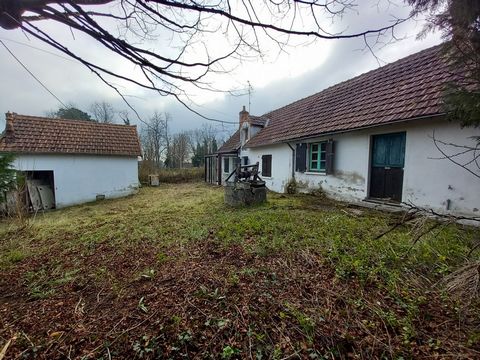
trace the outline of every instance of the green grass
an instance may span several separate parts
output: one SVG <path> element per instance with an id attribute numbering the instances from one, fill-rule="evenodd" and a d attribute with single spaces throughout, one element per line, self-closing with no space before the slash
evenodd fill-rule
<path id="1" fill-rule="evenodd" d="M 380 280 L 394 287 L 404 275 L 419 271 L 433 275 L 443 275 L 450 272 L 463 262 L 472 244 L 474 230 L 466 227 L 451 225 L 426 235 L 412 248 L 410 229 L 406 226 L 375 241 L 374 237 L 389 227 L 393 215 L 366 210 L 364 216 L 355 216 L 342 209 L 342 205 L 335 204 L 331 210 L 319 210 L 314 206 L 321 200 L 309 195 L 284 196 L 269 194 L 268 204 L 248 208 L 232 209 L 223 204 L 223 195 L 221 189 L 200 184 L 186 185 L 163 185 L 158 188 L 143 188 L 138 195 L 122 199 L 103 201 L 37 215 L 36 219 L 31 219 L 28 227 L 22 230 L 14 222 L 4 221 L 0 224 L 0 263 L 4 267 L 13 266 L 28 256 L 37 256 L 56 249 L 62 252 L 82 250 L 90 253 L 103 243 L 125 250 L 139 242 L 158 247 L 158 261 L 163 262 L 169 259 L 162 249 L 173 244 L 202 240 L 210 233 L 214 234 L 215 240 L 224 245 L 241 244 L 250 252 L 264 256 L 280 252 L 290 253 L 302 250 L 310 250 L 322 254 L 341 278 L 358 277 L 364 282 Z"/>
<path id="2" fill-rule="evenodd" d="M 261 280 L 274 286 L 277 282 L 276 275 L 267 267 L 271 258 L 293 259 L 304 254 L 314 254 L 318 262 L 314 265 L 332 268 L 337 282 L 359 284 L 343 300 L 347 306 L 372 316 L 363 326 L 373 332 L 378 320 L 399 334 L 407 346 L 417 334 L 416 325 L 433 286 L 443 277 L 463 265 L 478 233 L 478 229 L 452 224 L 440 227 L 422 237 L 416 244 L 412 245 L 415 229 L 409 226 L 401 227 L 376 240 L 399 216 L 365 209 L 362 215 L 351 214 L 346 205 L 309 195 L 282 195 L 269 193 L 267 204 L 236 209 L 224 205 L 222 189 L 198 183 L 176 185 L 163 184 L 157 188 L 142 188 L 139 194 L 121 199 L 103 201 L 40 214 L 30 219 L 27 225 L 5 220 L 0 223 L 0 272 L 16 272 L 30 299 L 46 299 L 60 295 L 65 287 L 81 287 L 93 283 L 119 297 L 128 293 L 132 282 L 154 283 L 161 269 L 166 269 L 190 257 L 190 245 L 210 241 L 225 250 L 240 247 L 253 257 L 264 259 L 264 266 L 250 265 L 229 271 L 222 282 L 229 288 L 236 288 L 245 282 Z M 303 308 L 301 304 L 283 301 L 283 309 L 276 317 L 292 322 L 305 337 L 306 346 L 313 346 L 317 327 L 327 315 L 327 309 Z M 193 294 L 204 301 L 226 301 L 225 290 L 217 283 L 209 288 L 201 284 Z M 369 303 L 360 294 L 373 288 L 392 300 L 401 311 L 390 309 L 381 304 Z M 114 262 L 138 248 L 143 255 L 134 259 L 128 272 Z M 145 354 L 156 344 L 154 338 L 146 337 L 135 342 L 135 351 Z M 225 343 L 220 357 L 227 358 L 241 356 L 234 344 Z M 145 313 L 150 313 L 150 300 L 147 292 L 144 297 L 136 299 L 137 307 Z M 470 334 L 466 341 L 472 342 L 478 338 L 478 332 Z M 179 348 L 185 347 L 186 337 L 181 337 Z M 279 352 L 280 348 L 272 347 L 270 355 Z M 478 251 L 469 258 L 478 260 Z M 434 338 L 431 347 L 439 346 Z M 30 264 L 26 271 L 21 267 Z"/>
<path id="3" fill-rule="evenodd" d="M 23 260 L 27 255 L 22 249 L 18 248 L 19 249 L 12 249 L 8 251 L 2 259 L 2 263 L 7 264 L 14 264 L 18 262 Z"/>

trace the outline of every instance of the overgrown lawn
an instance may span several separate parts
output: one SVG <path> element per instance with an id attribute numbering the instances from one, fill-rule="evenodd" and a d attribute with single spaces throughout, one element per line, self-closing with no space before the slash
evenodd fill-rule
<path id="1" fill-rule="evenodd" d="M 440 226 L 417 239 L 431 224 L 422 220 L 377 238 L 398 220 L 398 215 L 351 207 L 311 195 L 283 195 L 268 193 L 268 204 L 248 208 L 232 209 L 223 204 L 223 189 L 197 183 L 144 188 L 135 196 L 89 204 L 37 215 L 26 223 L 7 220 L 0 223 L 0 348 L 10 340 L 6 358 L 244 358 L 267 359 L 300 358 L 383 358 L 458 357 L 471 358 L 480 357 L 480 307 L 475 302 L 467 307 L 443 290 L 441 279 L 470 260 L 479 259 L 475 251 L 467 257 L 474 245 L 479 230 L 459 225 Z"/>

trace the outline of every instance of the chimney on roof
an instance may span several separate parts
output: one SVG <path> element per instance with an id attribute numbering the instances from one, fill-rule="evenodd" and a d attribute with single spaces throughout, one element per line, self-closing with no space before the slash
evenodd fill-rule
<path id="1" fill-rule="evenodd" d="M 249 121 L 249 112 L 247 111 L 246 110 L 244 105 L 243 108 L 241 112 L 239 114 L 239 128 L 241 128 L 243 123 L 246 122 L 248 123 Z"/>
<path id="2" fill-rule="evenodd" d="M 13 121 L 15 113 L 8 112 L 7 114 L 6 112 L 6 122 L 5 135 L 5 140 L 7 143 L 15 141 L 14 140 L 14 128 Z"/>

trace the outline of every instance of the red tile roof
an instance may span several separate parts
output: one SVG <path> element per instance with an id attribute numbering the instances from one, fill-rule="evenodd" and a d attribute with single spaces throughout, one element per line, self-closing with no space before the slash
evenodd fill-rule
<path id="1" fill-rule="evenodd" d="M 255 126 L 259 126 L 263 127 L 267 124 L 268 120 L 269 119 L 264 116 L 257 116 L 249 115 L 250 121 L 251 124 Z"/>
<path id="2" fill-rule="evenodd" d="M 240 147 L 240 130 L 238 130 L 218 149 L 217 153 L 227 153 L 236 152 Z"/>
<path id="3" fill-rule="evenodd" d="M 318 93 L 261 116 L 269 119 L 269 124 L 247 143 L 248 148 L 310 137 L 333 132 L 352 130 L 422 117 L 442 115 L 442 92 L 446 83 L 453 79 L 453 74 L 449 71 L 447 63 L 442 55 L 442 47 L 440 45 L 425 50 L 331 87 Z"/>
<path id="4" fill-rule="evenodd" d="M 216 153 L 227 153 L 236 152 L 240 148 L 241 144 L 240 134 L 240 130 L 237 130 L 220 148 Z M 267 123 L 269 119 L 263 116 L 258 116 L 248 115 L 248 121 L 251 125 L 263 128 Z"/>
<path id="5" fill-rule="evenodd" d="M 21 115 L 14 113 L 6 113 L 6 128 L 0 140 L 0 152 L 25 153 L 37 153 L 48 154 L 52 153 L 71 154 L 82 154 L 136 156 L 142 155 L 137 133 L 136 126 L 97 123 L 93 121 L 56 119 Z"/>

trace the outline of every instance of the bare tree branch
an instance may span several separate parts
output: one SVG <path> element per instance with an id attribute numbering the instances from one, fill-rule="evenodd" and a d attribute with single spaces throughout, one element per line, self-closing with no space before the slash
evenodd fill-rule
<path id="1" fill-rule="evenodd" d="M 411 18 L 394 18 L 382 26 L 351 33 L 328 31 L 322 22 L 326 19 L 339 19 L 349 11 L 356 11 L 357 0 L 199 0 L 195 1 L 163 0 L 0 0 L 0 27 L 7 29 L 19 29 L 83 64 L 107 84 L 112 78 L 128 82 L 149 90 L 155 91 L 164 96 L 171 96 L 192 111 L 198 114 L 192 107 L 188 88 L 211 91 L 218 91 L 232 94 L 231 90 L 216 88 L 206 79 L 209 74 L 229 72 L 232 63 L 228 59 L 243 60 L 252 55 L 262 55 L 263 40 L 277 45 L 282 52 L 293 36 L 308 39 L 340 39 L 363 38 L 368 46 L 367 38 L 373 35 L 378 43 L 380 37 L 393 35 L 396 27 Z M 67 27 L 73 34 L 81 33 L 96 41 L 118 58 L 135 65 L 139 74 L 132 75 L 122 74 L 76 53 L 62 40 L 54 39 L 52 35 L 34 24 L 42 20 L 52 21 Z M 150 49 L 145 42 L 155 40 L 159 33 L 172 35 L 172 46 L 165 50 Z M 205 36 L 209 34 L 223 34 L 225 39 L 222 53 L 214 52 Z M 115 35 L 105 24 L 106 20 L 114 22 L 120 30 Z M 228 123 L 228 121 L 203 117 L 207 119 Z M 100 5 L 111 4 L 108 10 Z"/>
<path id="2" fill-rule="evenodd" d="M 480 141 L 474 146 L 454 144 L 445 142 L 440 140 L 435 137 L 435 131 L 431 137 L 436 148 L 442 155 L 442 157 L 432 159 L 446 159 L 458 166 L 479 179 L 480 179 L 480 166 L 479 159 L 480 155 L 479 151 L 480 145 Z M 461 149 L 459 151 L 452 153 L 447 153 L 446 147 L 447 148 Z M 464 160 L 467 157 L 468 160 L 462 162 L 461 159 L 456 159 L 461 156 Z M 472 168 L 471 164 L 475 164 L 476 169 Z M 468 159 L 468 155 L 472 155 L 472 159 Z"/>

